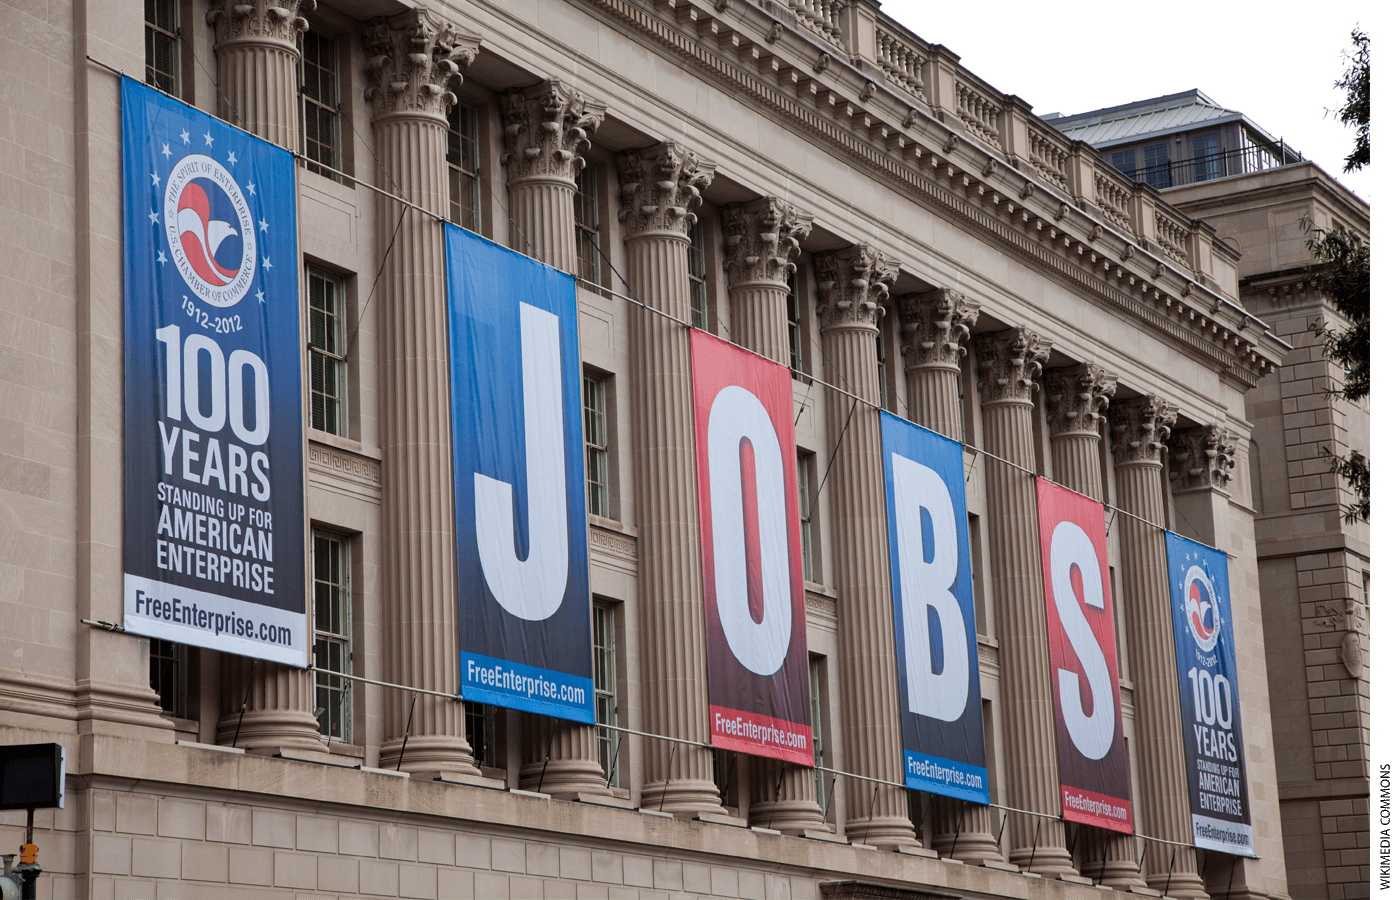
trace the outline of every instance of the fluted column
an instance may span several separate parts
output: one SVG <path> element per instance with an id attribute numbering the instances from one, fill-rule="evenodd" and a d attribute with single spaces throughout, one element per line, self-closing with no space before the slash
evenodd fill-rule
<path id="1" fill-rule="evenodd" d="M 831 381 L 866 401 L 862 403 L 833 392 L 827 418 L 831 465 L 828 483 L 831 494 L 834 582 L 837 594 L 839 678 L 847 767 L 855 774 L 903 783 L 902 741 L 884 497 L 884 471 L 878 411 L 879 391 L 877 365 L 878 323 L 900 264 L 865 244 L 816 257 L 822 341 Z M 916 844 L 904 788 L 852 780 L 846 782 L 847 836 L 852 840 L 884 847 Z"/>
<path id="2" fill-rule="evenodd" d="M 689 322 L 688 231 L 715 168 L 676 143 L 665 142 L 646 149 L 622 153 L 617 158 L 622 194 L 619 216 L 624 226 L 630 284 L 650 309 L 628 304 L 638 536 L 638 592 L 641 615 L 643 728 L 649 732 L 703 743 L 709 740 L 704 609 L 688 329 L 652 310 Z M 712 753 L 708 748 L 645 739 L 642 804 L 672 812 L 703 811 L 723 814 L 714 780 Z"/>
<path id="3" fill-rule="evenodd" d="M 1169 580 L 1163 531 L 1165 523 L 1162 447 L 1177 417 L 1177 410 L 1158 397 L 1148 396 L 1113 403 L 1109 409 L 1118 502 L 1125 515 L 1117 517 L 1128 652 L 1134 686 L 1135 726 L 1143 791 L 1138 803 L 1144 835 L 1192 844 L 1185 752 L 1183 748 Z M 1169 882 L 1173 897 L 1206 897 L 1193 850 L 1148 841 L 1144 866 L 1146 881 L 1151 888 L 1161 891 Z"/>
<path id="4" fill-rule="evenodd" d="M 500 161 L 506 168 L 510 215 L 516 226 L 510 232 L 514 249 L 568 273 L 576 272 L 574 205 L 577 173 L 586 165 L 581 153 L 589 146 L 589 137 L 603 119 L 605 108 L 553 78 L 531 88 L 510 91 L 502 96 L 506 149 Z M 558 796 L 608 793 L 606 777 L 597 759 L 597 731 L 595 727 L 523 713 L 523 761 L 518 782 L 525 788 Z"/>
<path id="5" fill-rule="evenodd" d="M 308 29 L 308 21 L 299 14 L 315 10 L 316 0 L 213 0 L 205 21 L 214 27 L 219 93 L 217 115 L 272 143 L 291 150 L 299 150 L 300 140 L 298 106 L 298 35 Z"/>
<path id="6" fill-rule="evenodd" d="M 944 288 L 937 288 L 921 294 L 901 296 L 899 300 L 903 334 L 902 349 L 908 388 L 910 415 L 917 424 L 958 441 L 963 437 L 962 413 L 959 398 L 959 383 L 962 357 L 966 354 L 965 342 L 980 313 L 980 302 L 968 298 L 960 292 Z"/>
<path id="7" fill-rule="evenodd" d="M 455 560 L 444 247 L 440 222 L 384 196 L 377 198 L 377 242 L 388 249 L 376 303 L 380 328 L 380 415 L 383 456 L 383 574 L 385 670 L 389 682 L 450 693 L 460 690 Z M 456 100 L 450 89 L 461 80 L 457 68 L 474 60 L 479 43 L 422 8 L 366 23 L 363 33 L 376 155 L 382 166 L 381 187 L 438 215 L 447 211 L 446 111 Z M 393 690 L 385 693 L 385 737 L 380 763 L 410 772 L 450 770 L 475 772 L 461 704 L 445 698 Z"/>
<path id="8" fill-rule="evenodd" d="M 917 424 L 961 442 L 963 432 L 959 379 L 970 328 L 977 322 L 981 303 L 951 289 L 939 288 L 923 293 L 898 297 L 902 327 L 902 350 L 908 388 L 910 416 Z M 976 864 L 984 860 L 1002 860 L 989 807 L 931 794 L 931 846 L 943 855 Z"/>
<path id="9" fill-rule="evenodd" d="M 1047 418 L 1050 431 L 1055 480 L 1066 487 L 1103 503 L 1102 458 L 1100 454 L 1100 431 L 1104 418 L 1102 413 L 1117 388 L 1117 377 L 1092 364 L 1079 365 L 1048 371 L 1046 375 Z M 1135 838 L 1131 835 L 1081 824 L 1080 829 L 1080 874 L 1120 889 L 1143 888 L 1146 884 L 1139 874 Z"/>
<path id="10" fill-rule="evenodd" d="M 219 87 L 222 97 L 217 104 L 219 116 L 277 145 L 295 150 L 299 144 L 297 36 L 307 28 L 307 21 L 298 14 L 315 8 L 314 0 L 261 0 L 249 3 L 215 0 L 205 18 L 214 28 Z M 309 671 L 223 653 L 221 714 L 216 740 L 254 750 L 281 748 L 324 749 L 314 711 L 313 678 Z"/>
<path id="11" fill-rule="evenodd" d="M 736 343 L 786 366 L 791 362 L 787 322 L 787 278 L 800 251 L 800 242 L 810 233 L 813 219 L 776 197 L 766 197 L 722 210 L 725 251 L 724 264 L 728 278 Z M 817 802 L 812 769 L 754 756 L 750 765 L 750 796 L 749 817 L 750 823 L 798 835 L 806 829 L 829 831 Z"/>
<path id="12" fill-rule="evenodd" d="M 1016 736 L 1006 744 L 1007 805 L 1017 809 L 1057 816 L 1060 810 L 1059 785 L 1042 574 L 1034 472 L 1033 390 L 1051 345 L 1026 328 L 1012 328 L 998 333 L 978 335 L 976 345 L 987 452 L 1031 471 L 1025 471 L 990 459 L 987 464 L 986 481 L 993 592 L 1000 640 L 1001 693 L 1007 733 Z M 1062 819 L 1012 814 L 1006 828 L 1010 838 L 1010 862 L 1050 878 L 1073 873 Z"/>
<path id="13" fill-rule="evenodd" d="M 795 269 L 794 261 L 800 254 L 800 242 L 810 234 L 813 218 L 776 197 L 766 197 L 748 203 L 727 207 L 722 212 L 725 249 L 724 267 L 727 273 L 736 342 L 762 356 L 789 366 L 791 362 L 787 312 L 788 274 Z"/>

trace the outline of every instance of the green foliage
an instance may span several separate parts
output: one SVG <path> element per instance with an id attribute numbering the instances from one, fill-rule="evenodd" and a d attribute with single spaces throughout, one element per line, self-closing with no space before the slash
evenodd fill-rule
<path id="1" fill-rule="evenodd" d="M 1317 261 L 1313 268 L 1319 289 L 1333 301 L 1338 311 L 1349 324 L 1343 331 L 1335 331 L 1315 324 L 1313 331 L 1323 337 L 1326 356 L 1343 368 L 1345 375 L 1339 394 L 1348 400 L 1359 401 L 1369 395 L 1369 330 L 1370 246 L 1359 234 L 1339 226 L 1331 231 L 1313 230 L 1306 244 Z"/>
<path id="2" fill-rule="evenodd" d="M 1336 113 L 1341 122 L 1357 128 L 1354 151 L 1347 157 L 1343 172 L 1347 173 L 1359 170 L 1370 163 L 1369 90 L 1370 62 L 1369 57 L 1369 35 L 1356 28 L 1351 35 L 1355 50 L 1348 59 L 1349 63 L 1347 71 L 1334 85 L 1346 91 L 1347 103 Z"/>

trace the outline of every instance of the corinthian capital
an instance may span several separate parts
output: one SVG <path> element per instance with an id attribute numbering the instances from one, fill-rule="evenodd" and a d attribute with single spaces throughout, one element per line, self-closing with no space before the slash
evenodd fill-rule
<path id="1" fill-rule="evenodd" d="M 1232 470 L 1236 463 L 1237 438 L 1219 426 L 1209 425 L 1172 434 L 1169 447 L 1171 483 L 1175 492 L 1215 489 L 1229 495 L 1228 485 L 1233 478 Z"/>
<path id="2" fill-rule="evenodd" d="M 461 81 L 460 68 L 471 64 L 480 49 L 480 36 L 461 32 L 441 18 L 422 8 L 415 8 L 394 16 L 369 20 L 363 28 L 362 39 L 367 56 L 368 87 L 364 96 L 372 103 L 374 119 L 397 115 L 427 116 L 445 120 L 447 111 L 457 101 L 452 89 Z"/>
<path id="3" fill-rule="evenodd" d="M 666 141 L 642 150 L 627 151 L 618 155 L 617 162 L 621 182 L 622 204 L 618 219 L 624 224 L 628 238 L 654 233 L 685 235 L 696 218 L 695 211 L 702 204 L 701 193 L 713 181 L 715 167 L 713 163 L 703 162 L 694 153 L 674 142 Z"/>
<path id="4" fill-rule="evenodd" d="M 902 347 L 906 370 L 926 368 L 959 369 L 961 357 L 966 354 L 965 342 L 980 313 L 980 302 L 969 299 L 960 292 L 943 288 L 937 288 L 926 293 L 905 295 L 898 298 L 904 341 Z"/>
<path id="5" fill-rule="evenodd" d="M 1113 455 L 1116 464 L 1148 464 L 1161 465 L 1161 450 L 1177 418 L 1178 409 L 1157 396 L 1144 396 L 1125 401 L 1113 402 L 1109 408 Z"/>
<path id="6" fill-rule="evenodd" d="M 879 319 L 884 313 L 891 285 L 898 275 L 902 263 L 888 258 L 869 244 L 859 244 L 847 249 L 820 254 L 814 258 L 817 273 L 819 300 L 817 311 L 822 320 L 822 331 L 846 327 L 877 329 Z"/>
<path id="7" fill-rule="evenodd" d="M 999 332 L 978 335 L 976 339 L 977 360 L 979 376 L 979 391 L 983 405 L 999 403 L 1031 403 L 1033 393 L 1037 386 L 1035 381 L 1049 355 L 1051 343 L 1043 340 L 1028 328 L 1015 327 Z"/>
<path id="8" fill-rule="evenodd" d="M 796 267 L 794 261 L 800 254 L 800 242 L 810 234 L 814 217 L 799 212 L 790 204 L 775 197 L 767 197 L 744 204 L 725 207 L 722 212 L 722 222 L 725 239 L 725 267 L 731 287 L 760 282 L 785 286 L 788 274 Z"/>
<path id="9" fill-rule="evenodd" d="M 527 178 L 542 178 L 573 182 L 585 163 L 581 153 L 590 146 L 590 138 L 603 121 L 607 107 L 555 79 L 549 79 L 531 88 L 509 91 L 501 97 L 506 149 L 501 158 L 510 182 Z"/>
<path id="10" fill-rule="evenodd" d="M 1046 373 L 1046 394 L 1049 427 L 1052 437 L 1068 434 L 1098 436 L 1102 413 L 1116 389 L 1118 377 L 1093 364 L 1081 364 L 1075 366 L 1051 370 Z"/>
<path id="11" fill-rule="evenodd" d="M 298 34 L 307 30 L 309 24 L 299 13 L 315 11 L 316 0 L 212 0 L 210 9 L 206 14 L 206 22 L 215 27 L 215 50 L 221 50 L 226 45 L 244 40 L 269 41 L 283 43 L 289 51 L 295 52 Z"/>

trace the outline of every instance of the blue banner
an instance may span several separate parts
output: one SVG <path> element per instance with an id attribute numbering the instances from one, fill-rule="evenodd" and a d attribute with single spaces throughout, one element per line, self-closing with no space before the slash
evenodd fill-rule
<path id="1" fill-rule="evenodd" d="M 295 173 L 293 155 L 131 80 L 122 78 L 125 366 L 124 628 L 135 633 L 298 666 L 307 662 L 302 392 Z"/>
<path id="2" fill-rule="evenodd" d="M 1253 856 L 1252 831 L 1248 800 L 1245 755 L 1230 599 L 1228 557 L 1222 552 L 1169 532 L 1165 536 L 1171 588 L 1173 622 L 1194 842 L 1197 847 L 1243 856 Z"/>
<path id="3" fill-rule="evenodd" d="M 445 225 L 446 233 L 462 694 L 465 699 L 588 723 L 594 722 L 591 626 L 582 438 L 581 382 L 574 279 L 453 225 Z"/>
<path id="4" fill-rule="evenodd" d="M 906 781 L 907 787 L 982 804 L 989 802 L 969 544 L 961 445 L 882 411 L 881 418 L 886 502 Z"/>

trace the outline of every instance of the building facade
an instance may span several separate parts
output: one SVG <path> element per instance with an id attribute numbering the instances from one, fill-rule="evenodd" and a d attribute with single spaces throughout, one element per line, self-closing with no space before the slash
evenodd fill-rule
<path id="1" fill-rule="evenodd" d="M 765 897 L 869 896 L 1094 897 L 1104 887 L 1194 897 L 1287 896 L 1251 471 L 1248 392 L 1277 372 L 1289 348 L 1240 302 L 1239 249 L 998 91 L 866 2 L 546 0 L 533 4 L 456 0 L 425 9 L 386 0 L 282 4 L 155 0 L 144 7 L 78 1 L 48 18 L 13 8 L 2 58 L 16 90 L 6 95 L 3 334 L 0 719 L 6 743 L 60 741 L 68 749 L 69 807 L 37 816 L 44 896 Z M 297 154 L 308 575 L 315 666 L 301 670 L 122 633 L 123 323 L 120 71 Z M 459 688 L 443 220 L 455 223 L 578 277 L 597 728 L 461 702 Z M 686 339 L 699 328 L 791 369 L 816 771 L 711 748 L 706 716 L 695 445 Z M 962 442 L 991 807 L 904 790 L 878 413 L 881 409 Z M 1034 473 L 1104 503 L 1136 838 L 1065 822 L 1058 799 Z M 1193 848 L 1163 528 L 1228 552 L 1254 858 Z M 19 843 L 16 814 L 6 814 L 1 839 Z"/>

